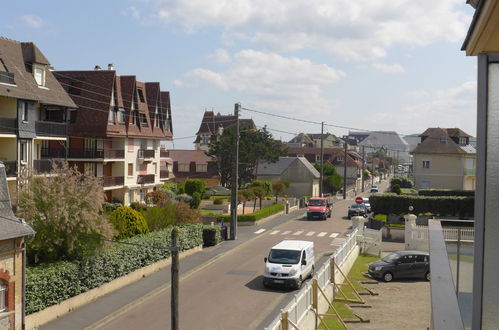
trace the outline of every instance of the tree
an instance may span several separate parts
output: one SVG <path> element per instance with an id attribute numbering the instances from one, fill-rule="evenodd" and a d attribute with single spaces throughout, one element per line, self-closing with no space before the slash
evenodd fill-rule
<path id="1" fill-rule="evenodd" d="M 192 209 L 197 209 L 199 207 L 201 200 L 201 196 L 200 192 L 197 192 L 197 191 L 193 193 L 192 198 L 192 199 L 189 204 Z"/>
<path id="2" fill-rule="evenodd" d="M 258 188 L 256 187 L 262 188 L 261 192 L 260 190 L 256 191 L 255 195 L 257 195 L 260 201 L 259 206 L 261 210 L 262 206 L 262 199 L 267 196 L 272 192 L 272 186 L 271 182 L 263 180 L 255 180 L 251 182 L 250 187 L 251 188 Z"/>
<path id="3" fill-rule="evenodd" d="M 243 203 L 243 215 L 245 212 L 245 206 L 246 202 L 251 200 L 255 198 L 255 197 L 251 189 L 246 189 L 244 190 L 239 190 L 238 193 L 238 200 Z"/>
<path id="4" fill-rule="evenodd" d="M 196 191 L 200 194 L 204 192 L 205 190 L 205 184 L 203 180 L 197 179 L 187 179 L 185 183 L 185 193 L 189 194 L 191 197 Z"/>
<path id="5" fill-rule="evenodd" d="M 332 165 L 325 163 L 323 173 L 324 177 L 323 179 L 323 183 L 327 191 L 333 191 L 333 192 L 337 191 L 342 188 L 343 181 L 343 177 L 336 172 L 336 170 Z M 320 172 L 321 167 L 320 164 L 315 164 L 314 167 Z"/>
<path id="6" fill-rule="evenodd" d="M 271 134 L 264 129 L 258 130 L 254 130 L 244 126 L 240 128 L 239 151 L 239 165 L 238 169 L 239 175 L 239 180 L 238 185 L 242 186 L 256 177 L 257 171 L 257 165 L 260 161 L 273 162 L 278 161 L 279 157 L 287 155 L 287 151 L 283 147 L 281 142 L 273 139 Z M 232 167 L 234 165 L 233 152 L 234 148 L 233 141 L 233 135 L 236 133 L 233 127 L 225 128 L 221 135 L 214 141 L 210 143 L 208 155 L 213 156 L 217 159 L 219 173 L 222 187 L 231 187 Z"/>
<path id="7" fill-rule="evenodd" d="M 275 195 L 275 203 L 279 202 L 278 201 L 278 196 L 284 192 L 286 188 L 286 185 L 281 181 L 279 181 L 272 184 L 272 189 Z"/>
<path id="8" fill-rule="evenodd" d="M 117 232 L 115 238 L 119 240 L 132 237 L 140 234 L 144 234 L 149 232 L 148 226 L 146 221 L 144 217 L 140 212 L 133 209 L 127 206 L 121 206 L 111 213 L 109 220 Z"/>
<path id="9" fill-rule="evenodd" d="M 261 210 L 262 202 L 262 198 L 266 196 L 266 191 L 263 187 L 259 186 L 255 186 L 250 188 L 249 189 L 255 197 L 254 200 L 253 212 L 255 212 L 256 208 L 256 202 L 258 198 L 260 201 L 260 208 Z"/>
<path id="10" fill-rule="evenodd" d="M 85 176 L 75 168 L 69 167 L 67 162 L 55 164 L 48 175 L 32 177 L 28 181 L 27 190 L 20 192 L 17 215 L 24 218 L 33 228 L 37 234 L 28 244 L 27 252 L 29 261 L 33 263 L 75 259 L 87 256 L 103 246 L 104 239 L 111 239 L 114 234 L 112 227 L 102 215 L 102 205 L 105 199 L 101 184 L 97 177 Z"/>

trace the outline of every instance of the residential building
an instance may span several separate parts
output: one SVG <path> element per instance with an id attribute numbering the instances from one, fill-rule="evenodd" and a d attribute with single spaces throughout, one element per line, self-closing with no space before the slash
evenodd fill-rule
<path id="1" fill-rule="evenodd" d="M 286 143 L 287 147 L 321 147 L 321 134 L 307 133 L 299 133 L 299 134 Z M 322 143 L 324 148 L 328 148 L 343 147 L 343 140 L 330 133 L 323 134 L 323 139 Z"/>
<path id="2" fill-rule="evenodd" d="M 169 153 L 173 163 L 173 170 L 174 182 L 184 183 L 188 179 L 201 179 L 205 182 L 205 186 L 211 188 L 219 185 L 220 181 L 220 178 L 218 170 L 218 166 L 215 158 L 206 154 L 204 150 L 170 150 Z"/>
<path id="3" fill-rule="evenodd" d="M 199 128 L 196 134 L 196 138 L 194 142 L 196 150 L 201 150 L 208 151 L 210 142 L 216 139 L 217 135 L 222 133 L 224 129 L 235 125 L 236 121 L 236 116 L 232 115 L 221 115 L 220 113 L 216 114 L 212 111 L 205 111 Z M 252 129 L 257 129 L 252 119 L 239 119 L 239 124 L 241 128 L 246 127 Z"/>
<path id="4" fill-rule="evenodd" d="M 291 184 L 289 186 L 284 193 L 289 196 L 300 198 L 304 196 L 319 196 L 319 184 L 320 174 L 306 158 L 302 157 L 280 157 L 278 161 L 274 163 L 261 162 L 258 166 L 256 179 L 269 181 L 273 183 L 278 181 L 285 180 Z"/>
<path id="5" fill-rule="evenodd" d="M 17 330 L 24 329 L 24 302 L 25 258 L 26 241 L 35 234 L 32 228 L 23 220 L 16 217 L 13 213 L 7 184 L 5 166 L 0 161 L 0 266 L 0 329 Z"/>
<path id="6" fill-rule="evenodd" d="M 476 186 L 475 172 L 476 164 L 476 149 L 469 144 L 469 135 L 458 128 L 429 128 L 420 135 L 421 142 L 413 151 L 414 161 L 413 172 L 416 189 L 427 189 L 434 188 L 474 190 Z"/>
<path id="7" fill-rule="evenodd" d="M 67 126 L 68 110 L 76 108 L 75 104 L 54 77 L 50 69 L 50 63 L 34 43 L 30 42 L 20 42 L 0 37 L 0 159 L 5 165 L 10 191 L 13 195 L 19 184 L 23 184 L 19 178 L 27 176 L 35 170 L 39 172 L 45 172 L 50 170 L 53 157 L 45 152 L 49 146 L 64 146 L 67 141 Z"/>
<path id="8" fill-rule="evenodd" d="M 111 63 L 106 71 L 97 66 L 94 70 L 82 71 L 54 71 L 55 76 L 67 91 L 79 108 L 70 112 L 69 133 L 69 147 L 67 151 L 67 158 L 70 163 L 76 165 L 81 172 L 102 178 L 103 187 L 108 201 L 118 200 L 126 204 L 133 202 L 144 202 L 146 194 L 163 184 L 162 180 L 168 179 L 168 154 L 159 142 L 172 139 L 172 128 L 170 98 L 169 92 L 161 91 L 159 82 L 140 82 L 134 75 L 118 76 Z M 60 148 L 51 145 L 46 153 L 56 155 L 65 152 Z"/>
<path id="9" fill-rule="evenodd" d="M 405 163 L 410 162 L 410 158 L 409 147 L 408 143 L 400 136 L 396 132 L 392 131 L 374 131 L 369 133 L 369 135 L 361 140 L 358 144 L 361 150 L 361 151 L 363 147 L 366 153 L 370 153 L 374 152 L 381 151 L 385 152 L 388 156 L 395 160 L 399 163 Z"/>

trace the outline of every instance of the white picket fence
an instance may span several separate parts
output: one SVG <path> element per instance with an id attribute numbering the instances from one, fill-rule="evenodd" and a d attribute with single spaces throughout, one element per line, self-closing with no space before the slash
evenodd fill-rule
<path id="1" fill-rule="evenodd" d="M 426 226 L 415 225 L 411 226 L 406 224 L 405 231 L 406 231 L 405 240 L 406 249 L 411 249 L 428 251 L 428 240 L 429 236 L 428 227 Z M 443 235 L 445 241 L 458 241 L 458 231 L 461 230 L 461 235 L 460 240 L 463 242 L 474 242 L 474 228 L 458 228 L 442 227 Z"/>
<path id="2" fill-rule="evenodd" d="M 303 319 L 312 306 L 312 286 L 310 282 L 308 282 L 305 287 L 300 290 L 286 306 L 286 307 L 281 310 L 288 313 L 288 319 L 295 324 L 299 324 Z M 357 245 L 357 229 L 355 229 L 348 238 L 336 252 L 330 257 L 335 259 L 336 263 L 341 267 L 349 254 Z M 330 283 L 331 264 L 329 260 L 316 272 L 315 277 L 320 288 L 324 290 Z M 263 329 L 267 330 L 281 330 L 281 315 L 278 315 L 268 326 Z"/>

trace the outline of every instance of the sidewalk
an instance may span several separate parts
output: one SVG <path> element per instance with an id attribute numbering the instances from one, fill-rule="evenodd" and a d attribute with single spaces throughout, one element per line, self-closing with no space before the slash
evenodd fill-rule
<path id="1" fill-rule="evenodd" d="M 170 287 L 171 277 L 171 268 L 167 267 L 128 286 L 104 296 L 81 307 L 62 317 L 40 327 L 39 330 L 66 330 L 91 328 L 99 323 L 104 319 L 111 318 L 152 295 L 157 294 Z M 180 261 L 180 280 L 185 279 L 195 272 L 207 266 L 222 256 L 235 250 L 242 245 L 259 236 L 254 235 L 255 228 L 264 228 L 268 230 L 277 226 L 289 220 L 303 216 L 304 209 L 294 211 L 287 215 L 279 216 L 259 226 L 240 226 L 237 230 L 237 240 L 231 241 L 225 241 L 216 246 L 205 248 L 200 252 L 187 257 Z"/>

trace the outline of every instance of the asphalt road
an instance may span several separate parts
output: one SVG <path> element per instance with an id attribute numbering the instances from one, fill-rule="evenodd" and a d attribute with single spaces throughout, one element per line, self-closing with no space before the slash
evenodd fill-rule
<path id="1" fill-rule="evenodd" d="M 351 225 L 351 221 L 346 219 L 347 207 L 354 200 L 352 195 L 350 199 L 337 201 L 333 207 L 333 216 L 325 221 L 308 221 L 303 217 L 285 222 L 281 225 L 268 230 L 254 226 L 254 238 L 180 282 L 179 326 L 183 329 L 253 329 L 262 328 L 277 315 L 279 311 L 297 291 L 282 289 L 265 289 L 262 284 L 262 275 L 264 267 L 264 258 L 272 246 L 285 239 L 314 240 L 318 260 L 334 252 L 345 233 Z M 170 289 L 168 288 L 160 293 L 140 303 L 113 319 L 98 325 L 97 329 L 170 329 Z"/>

